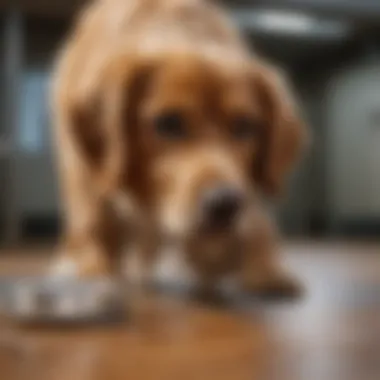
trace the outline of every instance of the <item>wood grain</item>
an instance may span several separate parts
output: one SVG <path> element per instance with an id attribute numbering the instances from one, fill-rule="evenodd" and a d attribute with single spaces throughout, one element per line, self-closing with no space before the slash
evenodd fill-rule
<path id="1" fill-rule="evenodd" d="M 13 325 L 6 321 L 0 322 L 0 378 L 8 380 L 103 380 L 141 379 L 196 380 L 210 379 L 227 380 L 379 380 L 380 374 L 380 246 L 361 244 L 326 244 L 306 243 L 287 247 L 284 257 L 285 265 L 293 269 L 305 282 L 308 292 L 304 299 L 296 302 L 273 303 L 253 300 L 217 307 L 192 301 L 180 293 L 142 296 L 131 302 L 131 318 L 121 325 L 105 327 L 32 329 Z M 28 273 L 39 270 L 46 259 L 44 255 L 21 255 L 8 253 L 0 256 L 1 273 Z M 182 277 L 178 272 L 176 282 Z"/>

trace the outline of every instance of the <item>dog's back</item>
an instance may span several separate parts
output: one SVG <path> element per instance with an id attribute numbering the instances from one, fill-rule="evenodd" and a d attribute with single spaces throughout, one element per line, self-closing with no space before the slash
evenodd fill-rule
<path id="1" fill-rule="evenodd" d="M 143 48 L 152 41 L 162 45 L 173 43 L 186 45 L 191 43 L 197 46 L 210 42 L 229 45 L 240 44 L 240 37 L 231 23 L 229 19 L 219 7 L 214 5 L 210 0 L 99 0 L 90 4 L 80 17 L 79 28 L 83 34 L 90 34 L 99 42 L 106 40 L 110 43 L 127 45 L 136 49 Z"/>
<path id="2" fill-rule="evenodd" d="M 106 58 L 128 53 L 150 55 L 148 54 L 188 51 L 210 56 L 220 60 L 228 60 L 247 56 L 248 50 L 233 24 L 220 8 L 208 0 L 98 0 L 91 3 L 80 14 L 71 36 L 63 50 L 57 70 L 61 79 L 65 78 L 65 83 L 72 82 L 71 85 L 78 85 L 78 78 L 84 78 L 96 72 L 99 66 L 105 63 Z M 77 73 L 82 70 L 82 74 Z"/>

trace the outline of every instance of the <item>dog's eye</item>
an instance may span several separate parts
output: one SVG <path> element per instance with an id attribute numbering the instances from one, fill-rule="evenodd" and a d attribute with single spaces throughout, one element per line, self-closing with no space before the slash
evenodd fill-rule
<path id="1" fill-rule="evenodd" d="M 167 112 L 157 117 L 155 121 L 155 128 L 159 135 L 165 137 L 174 139 L 181 138 L 186 136 L 186 132 L 185 123 L 183 117 L 180 113 L 176 112 Z"/>
<path id="2" fill-rule="evenodd" d="M 255 137 L 257 136 L 260 130 L 260 123 L 256 120 L 253 118 L 249 116 L 238 116 L 233 120 L 232 127 L 232 133 L 235 138 L 240 139 L 246 139 L 250 138 Z"/>

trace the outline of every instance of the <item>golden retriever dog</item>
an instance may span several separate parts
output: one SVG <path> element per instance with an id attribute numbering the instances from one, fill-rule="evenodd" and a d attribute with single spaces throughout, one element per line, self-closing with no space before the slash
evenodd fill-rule
<path id="1" fill-rule="evenodd" d="M 219 6 L 205 0 L 94 0 L 80 14 L 72 33 L 59 56 L 55 76 L 53 96 L 57 158 L 61 183 L 65 226 L 62 248 L 54 266 L 55 273 L 83 276 L 116 276 L 121 269 L 120 258 L 126 246 L 135 247 L 143 268 L 148 272 L 165 244 L 174 243 L 181 249 L 189 265 L 196 273 L 201 289 L 210 289 L 225 276 L 235 276 L 242 291 L 253 292 L 292 294 L 299 290 L 299 284 L 282 269 L 276 257 L 278 246 L 276 228 L 264 206 L 264 197 L 280 195 L 303 149 L 307 134 L 292 96 L 280 73 L 262 59 L 252 56 L 247 45 Z"/>

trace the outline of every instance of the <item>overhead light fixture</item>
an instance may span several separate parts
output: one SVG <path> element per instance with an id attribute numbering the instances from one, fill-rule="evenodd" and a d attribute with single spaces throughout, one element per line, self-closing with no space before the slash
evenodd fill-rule
<path id="1" fill-rule="evenodd" d="M 237 10 L 234 14 L 239 24 L 244 28 L 257 30 L 269 33 L 284 34 L 296 36 L 309 36 L 330 37 L 328 36 L 341 37 L 346 36 L 349 31 L 349 26 L 344 22 L 337 20 L 331 20 L 314 17 L 304 13 L 270 9 L 257 9 L 251 8 L 246 10 Z"/>
<path id="2" fill-rule="evenodd" d="M 306 15 L 301 14 L 277 12 L 271 11 L 263 12 L 261 14 L 256 16 L 256 23 L 263 28 L 270 30 L 283 30 L 295 32 L 304 32 L 309 30 L 315 27 L 316 20 Z"/>

